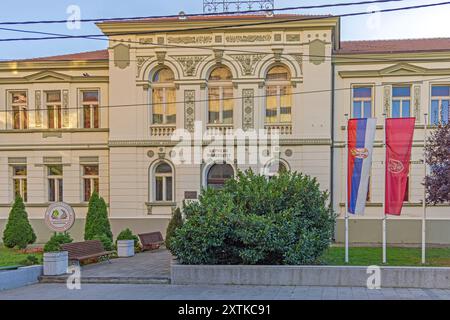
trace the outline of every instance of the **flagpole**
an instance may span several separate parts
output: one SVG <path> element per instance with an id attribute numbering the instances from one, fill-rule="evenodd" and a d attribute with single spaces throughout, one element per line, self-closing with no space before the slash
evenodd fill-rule
<path id="1" fill-rule="evenodd" d="M 386 115 L 384 112 L 383 117 L 383 122 L 384 120 L 383 129 L 383 147 L 384 159 L 383 157 L 384 166 L 385 170 L 383 175 L 384 185 L 383 206 L 382 234 L 382 258 L 383 264 L 387 264 L 387 257 L 386 250 L 387 252 L 386 237 L 386 224 L 387 216 L 385 211 L 386 205 L 386 172 L 387 168 L 386 157 Z"/>
<path id="2" fill-rule="evenodd" d="M 345 155 L 344 159 L 345 167 L 345 191 L 346 189 L 345 196 L 345 263 L 349 263 L 349 224 L 348 203 L 348 114 L 345 114 L 345 136 L 346 134 L 345 141 Z"/>
<path id="3" fill-rule="evenodd" d="M 424 184 L 423 197 L 423 204 L 422 202 L 423 207 L 422 228 L 422 264 L 426 264 L 426 221 L 427 215 L 426 194 L 426 187 Z M 425 149 L 427 141 L 427 129 L 428 115 L 426 112 L 424 115 L 424 149 Z M 426 177 L 427 173 L 427 167 L 425 155 L 425 151 L 424 153 L 424 157 L 423 161 L 424 167 L 424 177 Z"/>

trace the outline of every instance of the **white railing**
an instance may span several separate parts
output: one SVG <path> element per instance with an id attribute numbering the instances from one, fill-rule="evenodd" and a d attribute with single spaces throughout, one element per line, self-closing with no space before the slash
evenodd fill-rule
<path id="1" fill-rule="evenodd" d="M 151 136 L 160 137 L 170 137 L 176 129 L 176 126 L 174 125 L 154 125 L 150 127 L 151 132 Z"/>
<path id="2" fill-rule="evenodd" d="M 281 135 L 291 135 L 292 133 L 292 125 L 290 124 L 266 124 L 265 127 L 267 134 L 269 134 L 277 132 Z"/>
<path id="3" fill-rule="evenodd" d="M 231 124 L 208 124 L 207 127 L 207 135 L 220 135 L 233 134 L 233 125 Z"/>

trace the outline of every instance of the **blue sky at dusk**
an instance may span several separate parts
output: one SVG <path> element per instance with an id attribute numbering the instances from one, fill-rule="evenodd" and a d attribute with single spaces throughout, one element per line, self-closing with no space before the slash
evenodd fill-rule
<path id="1" fill-rule="evenodd" d="M 149 0 L 129 0 L 125 1 L 89 0 L 41 0 L 37 1 L 27 0 L 16 0 L 3 3 L 0 13 L 0 22 L 10 21 L 58 19 L 65 19 L 69 16 L 66 12 L 69 5 L 78 5 L 81 10 L 81 18 L 98 18 L 164 15 L 176 14 L 183 9 L 187 13 L 201 13 L 203 0 L 167 0 L 163 1 Z M 342 19 L 342 40 L 360 40 L 403 38 L 443 37 L 450 37 L 450 29 L 447 22 L 450 15 L 450 5 L 438 7 L 391 13 L 385 13 L 375 16 L 350 17 Z M 53 55 L 102 49 L 106 48 L 107 41 L 83 39 L 66 39 L 62 40 L 30 41 L 26 42 L 0 42 L 0 59 L 15 59 Z M 68 30 L 65 24 L 22 26 L 24 25 L 6 26 L 1 27 L 75 35 L 76 34 L 96 34 L 101 33 L 94 23 L 83 23 L 80 30 Z M 291 11 L 290 13 L 315 14 L 319 13 L 336 14 L 365 11 L 374 6 L 361 5 L 357 6 L 338 8 L 329 8 L 318 10 Z M 349 2 L 351 0 L 313 0 L 307 1 L 275 0 L 276 8 L 330 3 Z M 419 5 L 429 3 L 443 2 L 445 0 L 407 0 L 398 2 L 377 5 L 379 9 Z M 0 30 L 0 39 L 37 36 L 36 35 Z"/>

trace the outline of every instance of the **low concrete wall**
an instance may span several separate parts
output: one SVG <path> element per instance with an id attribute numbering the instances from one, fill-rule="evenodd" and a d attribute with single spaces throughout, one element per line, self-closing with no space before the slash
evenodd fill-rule
<path id="1" fill-rule="evenodd" d="M 43 267 L 39 265 L 37 266 L 23 267 L 16 270 L 4 271 L 0 271 L 0 291 L 5 290 L 17 288 L 24 286 L 33 284 L 38 283 L 39 279 L 43 272 Z"/>
<path id="2" fill-rule="evenodd" d="M 246 266 L 237 266 L 185 265 L 173 264 L 171 272 L 171 283 L 181 285 L 193 284 L 210 285 L 261 285 L 294 286 L 320 286 L 343 287 L 367 287 L 367 280 L 373 274 L 367 272 L 367 267 L 347 266 Z M 450 289 L 450 268 L 381 267 L 381 287 L 394 288 L 429 288 Z"/>

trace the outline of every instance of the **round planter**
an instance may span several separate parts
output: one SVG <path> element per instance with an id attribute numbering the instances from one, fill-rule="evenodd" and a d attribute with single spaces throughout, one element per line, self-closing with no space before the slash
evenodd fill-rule
<path id="1" fill-rule="evenodd" d="M 68 263 L 68 254 L 67 250 L 62 252 L 56 252 L 44 253 L 43 259 L 44 267 L 44 275 L 49 276 L 63 275 L 67 273 Z"/>
<path id="2" fill-rule="evenodd" d="M 134 240 L 118 240 L 117 243 L 117 252 L 119 257 L 131 257 L 135 255 L 134 244 Z"/>

